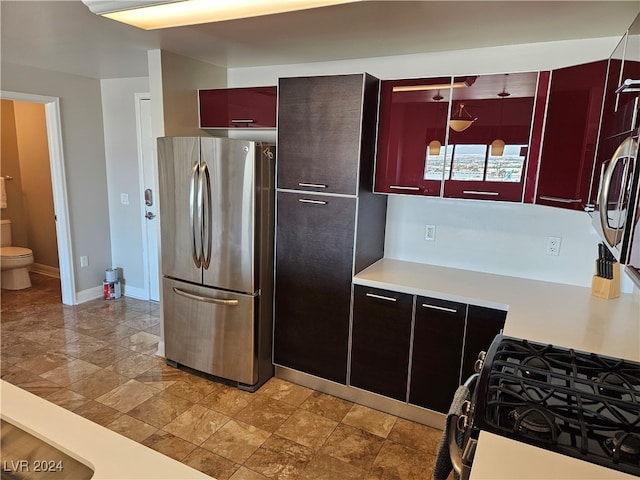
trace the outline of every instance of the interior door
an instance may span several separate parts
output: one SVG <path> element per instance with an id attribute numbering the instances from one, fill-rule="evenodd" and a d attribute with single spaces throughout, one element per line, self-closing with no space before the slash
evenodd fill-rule
<path id="1" fill-rule="evenodd" d="M 145 214 L 144 225 L 145 259 L 145 282 L 148 286 L 149 300 L 159 301 L 159 257 L 158 242 L 159 232 L 158 186 L 157 173 L 151 123 L 151 99 L 142 97 L 138 99 L 139 144 L 141 156 L 143 202 Z"/>

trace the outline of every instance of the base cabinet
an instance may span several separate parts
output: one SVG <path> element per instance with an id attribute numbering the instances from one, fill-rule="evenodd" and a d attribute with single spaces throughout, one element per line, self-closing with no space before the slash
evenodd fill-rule
<path id="1" fill-rule="evenodd" d="M 354 289 L 354 313 L 353 318 L 350 385 L 402 401 L 406 401 L 413 300 L 412 295 L 365 287 L 356 285 Z"/>
<path id="2" fill-rule="evenodd" d="M 506 311 L 462 303 L 355 285 L 352 333 L 350 378 L 349 385 L 438 412 L 447 413 L 456 389 L 472 372 L 479 353 L 487 350 L 494 338 L 504 326 Z"/>
<path id="3" fill-rule="evenodd" d="M 414 335 L 409 403 L 441 412 L 447 412 L 454 393 L 460 383 L 460 377 L 467 305 L 460 303 L 418 296 L 416 304 Z"/>

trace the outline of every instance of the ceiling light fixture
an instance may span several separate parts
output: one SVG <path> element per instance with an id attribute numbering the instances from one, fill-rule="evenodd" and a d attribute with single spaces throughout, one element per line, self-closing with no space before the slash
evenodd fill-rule
<path id="1" fill-rule="evenodd" d="M 502 156 L 504 153 L 505 143 L 502 139 L 498 138 L 491 143 L 490 148 L 490 156 Z M 503 86 L 503 91 L 496 95 L 502 100 L 511 95 L 507 92 Z M 503 114 L 504 104 L 505 103 L 501 102 L 500 116 L 499 131 L 499 136 L 500 136 Z"/>
<path id="2" fill-rule="evenodd" d="M 444 84 L 422 85 L 416 85 L 394 86 L 392 90 L 394 92 L 428 91 L 437 90 L 442 90 L 452 88 L 468 88 L 474 84 L 477 78 L 478 77 L 473 76 L 471 77 L 466 77 L 463 81 L 459 81 L 451 83 Z"/>
<path id="3" fill-rule="evenodd" d="M 148 0 L 144 1 L 122 0 L 81 0 L 93 13 L 146 30 L 192 25 L 281 13 L 347 3 L 353 3 L 361 0 L 213 0 Z"/>
<path id="4" fill-rule="evenodd" d="M 464 104 L 459 102 L 457 109 L 451 116 L 449 123 L 450 128 L 456 132 L 461 132 L 465 130 L 471 126 L 477 119 L 473 117 L 464 109 Z"/>

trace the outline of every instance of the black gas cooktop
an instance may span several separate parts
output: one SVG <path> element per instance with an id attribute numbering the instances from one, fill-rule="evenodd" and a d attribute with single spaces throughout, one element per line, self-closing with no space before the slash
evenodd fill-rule
<path id="1" fill-rule="evenodd" d="M 475 396 L 474 427 L 610 468 L 640 476 L 640 363 L 499 335 L 494 341 L 485 358 Z"/>

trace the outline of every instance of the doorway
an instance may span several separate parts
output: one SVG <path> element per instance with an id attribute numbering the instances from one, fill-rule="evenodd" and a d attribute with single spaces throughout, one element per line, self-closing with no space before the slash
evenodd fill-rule
<path id="1" fill-rule="evenodd" d="M 71 239 L 65 170 L 62 143 L 62 134 L 60 116 L 60 102 L 58 97 L 52 97 L 16 92 L 0 91 L 0 99 L 44 104 L 47 133 L 47 140 L 49 152 L 49 162 L 53 195 L 53 202 L 55 217 L 55 227 L 58 250 L 58 254 L 62 303 L 66 305 L 76 305 L 75 278 L 72 263 Z"/>

